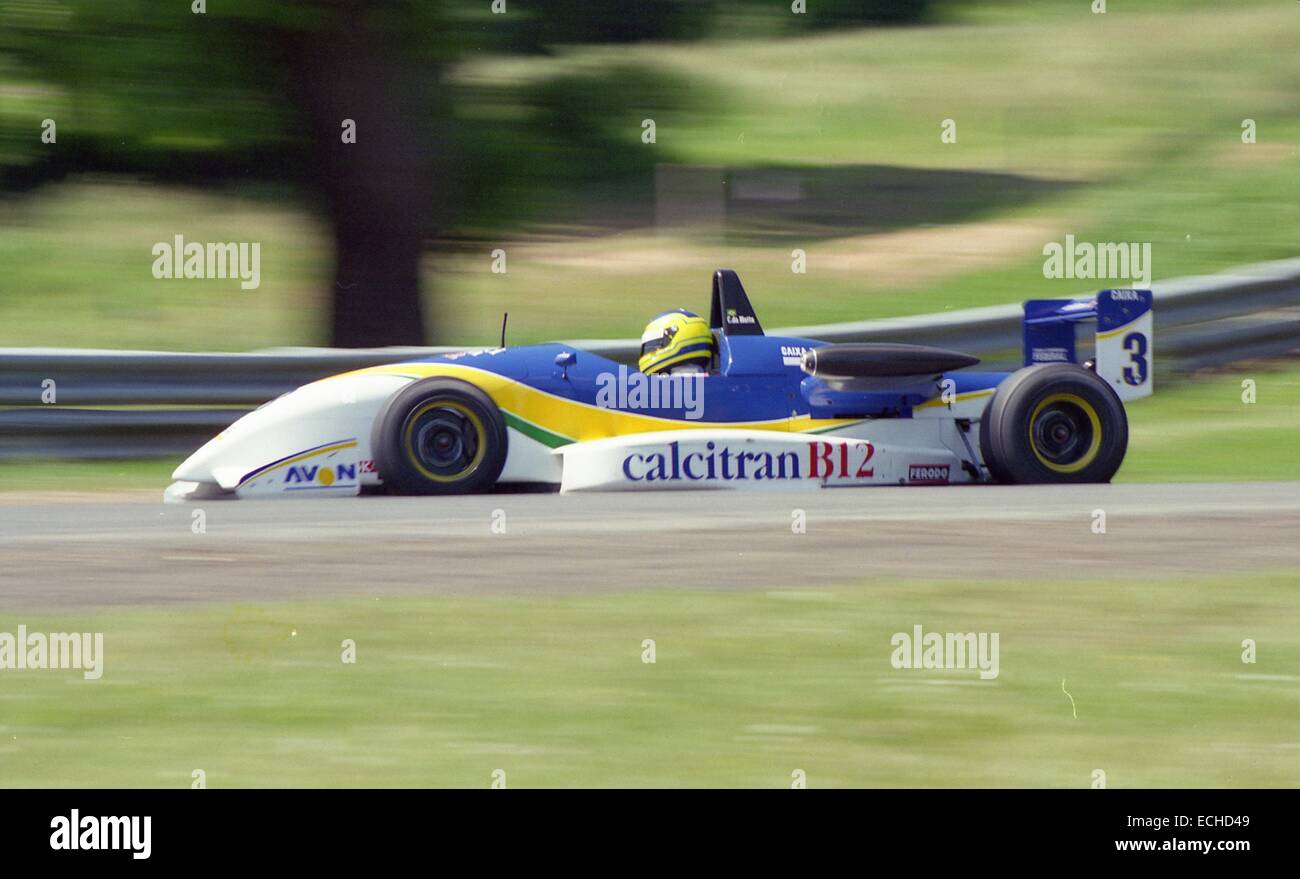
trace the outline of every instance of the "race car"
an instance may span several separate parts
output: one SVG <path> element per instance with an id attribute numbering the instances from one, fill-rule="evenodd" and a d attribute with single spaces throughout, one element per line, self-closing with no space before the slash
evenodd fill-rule
<path id="1" fill-rule="evenodd" d="M 1109 481 L 1123 463 L 1128 437 L 1125 402 L 1152 393 L 1152 292 L 1145 290 L 1103 290 L 1093 299 L 1032 300 L 1023 304 L 1024 367 L 1011 373 L 973 371 L 979 358 L 938 348 L 894 343 L 832 343 L 766 335 L 735 271 L 714 272 L 709 322 L 714 342 L 708 368 L 692 375 L 650 375 L 605 357 L 564 344 L 503 347 L 426 357 L 344 373 L 305 385 L 244 416 L 177 467 L 165 499 L 355 495 L 371 490 L 410 495 L 440 495 L 542 487 L 558 491 L 822 487 L 978 483 L 1068 483 Z M 1077 358 L 1075 324 L 1096 321 L 1094 359 L 1081 365 Z"/>

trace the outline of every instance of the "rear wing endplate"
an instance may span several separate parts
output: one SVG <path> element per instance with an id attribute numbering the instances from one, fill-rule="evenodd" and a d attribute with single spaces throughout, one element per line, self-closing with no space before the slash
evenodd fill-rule
<path id="1" fill-rule="evenodd" d="M 1116 392 L 1123 401 L 1148 396 L 1153 392 L 1153 294 L 1150 290 L 1116 289 L 1100 291 L 1095 299 L 1085 300 L 1060 299 L 1031 300 L 1024 303 L 1023 336 L 1025 365 L 1058 362 L 1077 363 L 1075 324 L 1086 321 L 1095 321 L 1095 370 Z"/>

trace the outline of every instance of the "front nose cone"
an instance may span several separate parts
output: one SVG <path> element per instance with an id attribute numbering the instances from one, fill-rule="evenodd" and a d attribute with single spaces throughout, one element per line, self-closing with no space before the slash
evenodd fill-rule
<path id="1" fill-rule="evenodd" d="M 223 446 L 223 434 L 219 435 L 206 443 L 192 454 L 176 468 L 172 475 L 173 480 L 178 480 L 198 482 L 215 482 L 212 472 L 214 459 L 221 453 Z"/>

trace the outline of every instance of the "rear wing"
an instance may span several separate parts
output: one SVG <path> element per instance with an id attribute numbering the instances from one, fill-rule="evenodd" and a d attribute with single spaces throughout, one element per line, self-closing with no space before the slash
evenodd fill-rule
<path id="1" fill-rule="evenodd" d="M 1100 291 L 1094 300 L 1057 299 L 1031 300 L 1024 303 L 1023 336 L 1025 365 L 1058 362 L 1077 362 L 1075 324 L 1086 321 L 1095 321 L 1095 370 L 1116 392 L 1123 401 L 1149 396 L 1153 390 L 1153 294 L 1150 290 L 1118 289 Z"/>

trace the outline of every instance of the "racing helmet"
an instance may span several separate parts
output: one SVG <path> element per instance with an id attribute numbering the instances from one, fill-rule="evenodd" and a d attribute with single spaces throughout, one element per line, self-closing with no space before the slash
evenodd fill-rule
<path id="1" fill-rule="evenodd" d="M 659 314 L 648 323 L 641 337 L 639 368 L 644 374 L 653 374 L 686 363 L 697 363 L 706 370 L 711 363 L 714 351 L 714 339 L 707 321 L 692 312 L 679 308 Z"/>

